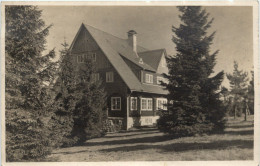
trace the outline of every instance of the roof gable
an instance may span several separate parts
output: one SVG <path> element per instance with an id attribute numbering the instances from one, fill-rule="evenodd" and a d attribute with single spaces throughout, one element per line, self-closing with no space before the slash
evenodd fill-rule
<path id="1" fill-rule="evenodd" d="M 143 60 L 143 61 L 149 65 L 157 71 L 159 65 L 163 55 L 165 53 L 165 49 L 159 49 L 157 50 L 151 50 L 143 52 L 139 52 L 138 54 Z"/>

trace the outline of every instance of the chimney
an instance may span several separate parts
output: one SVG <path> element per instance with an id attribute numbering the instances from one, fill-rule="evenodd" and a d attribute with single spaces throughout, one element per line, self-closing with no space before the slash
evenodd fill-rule
<path id="1" fill-rule="evenodd" d="M 128 34 L 128 42 L 130 46 L 132 46 L 134 52 L 137 54 L 137 42 L 136 35 L 137 33 L 133 30 L 131 30 L 127 32 Z"/>

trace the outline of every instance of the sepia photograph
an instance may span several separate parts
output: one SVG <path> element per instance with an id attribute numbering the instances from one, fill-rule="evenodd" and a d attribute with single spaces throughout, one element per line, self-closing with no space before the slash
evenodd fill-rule
<path id="1" fill-rule="evenodd" d="M 256 107 L 256 91 L 259 80 L 253 76 L 257 75 L 258 34 L 256 23 L 257 3 L 216 5 L 208 4 L 198 4 L 137 3 L 130 5 L 111 3 L 107 5 L 100 3 L 72 3 L 58 2 L 54 3 L 12 2 L 3 2 L 2 7 L 1 53 L 2 99 L 2 165 L 30 162 L 44 163 L 87 162 L 123 162 L 127 163 L 139 161 L 253 161 L 257 159 L 255 145 L 260 134 L 255 131 L 259 116 Z"/>

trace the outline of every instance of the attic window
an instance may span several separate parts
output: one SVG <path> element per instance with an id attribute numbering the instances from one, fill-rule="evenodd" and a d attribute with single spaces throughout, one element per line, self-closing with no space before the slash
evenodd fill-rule
<path id="1" fill-rule="evenodd" d="M 112 72 L 106 72 L 106 82 L 114 82 L 114 73 Z"/>
<path id="2" fill-rule="evenodd" d="M 153 75 L 149 74 L 146 74 L 145 81 L 147 83 L 153 83 Z"/>
<path id="3" fill-rule="evenodd" d="M 83 63 L 85 58 L 84 59 L 84 55 L 78 55 L 77 58 L 77 62 L 79 63 Z"/>
<path id="4" fill-rule="evenodd" d="M 141 57 L 139 60 L 140 65 L 141 64 L 143 64 L 143 61 Z"/>

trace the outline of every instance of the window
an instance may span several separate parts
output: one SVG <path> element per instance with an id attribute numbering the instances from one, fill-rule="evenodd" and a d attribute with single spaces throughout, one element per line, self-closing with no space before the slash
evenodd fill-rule
<path id="1" fill-rule="evenodd" d="M 157 98 L 157 109 L 160 110 L 158 109 L 167 110 L 167 105 L 166 107 L 167 101 L 167 99 L 163 98 Z"/>
<path id="2" fill-rule="evenodd" d="M 131 110 L 137 110 L 137 97 L 131 97 Z"/>
<path id="3" fill-rule="evenodd" d="M 114 82 L 114 76 L 113 72 L 106 72 L 106 82 Z"/>
<path id="4" fill-rule="evenodd" d="M 161 81 L 165 82 L 163 77 L 158 76 L 157 79 L 157 84 L 161 85 Z"/>
<path id="5" fill-rule="evenodd" d="M 106 60 L 104 65 L 106 69 L 107 68 L 110 68 L 111 66 L 109 61 L 107 60 Z"/>
<path id="6" fill-rule="evenodd" d="M 89 54 L 85 54 L 79 55 L 77 57 L 77 62 L 79 63 L 83 63 L 87 60 L 91 60 L 96 61 L 96 53 L 90 53 L 92 54 L 87 53 Z"/>
<path id="7" fill-rule="evenodd" d="M 152 110 L 153 106 L 152 98 L 142 98 L 141 101 L 141 110 Z"/>
<path id="8" fill-rule="evenodd" d="M 99 73 L 93 73 L 95 74 L 91 74 L 93 75 L 91 76 L 93 81 L 95 82 L 99 81 Z"/>
<path id="9" fill-rule="evenodd" d="M 121 97 L 111 97 L 111 110 L 121 110 Z"/>
<path id="10" fill-rule="evenodd" d="M 149 74 L 146 74 L 146 80 L 145 78 L 146 82 L 147 83 L 153 83 L 153 75 Z"/>
<path id="11" fill-rule="evenodd" d="M 92 53 L 92 59 L 95 63 L 96 61 L 96 53 Z"/>
<path id="12" fill-rule="evenodd" d="M 83 63 L 84 61 L 84 55 L 78 55 L 77 58 L 77 62 L 79 63 Z"/>

